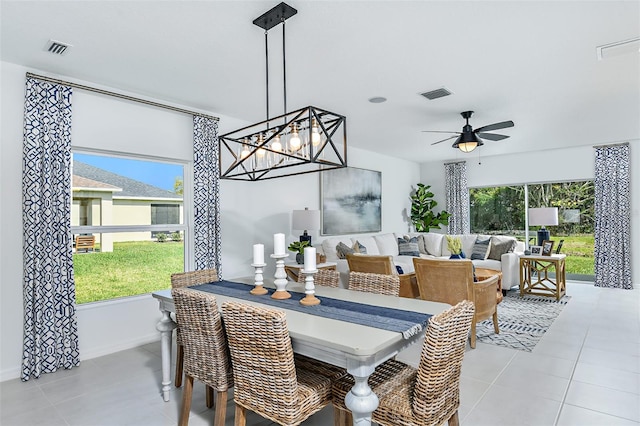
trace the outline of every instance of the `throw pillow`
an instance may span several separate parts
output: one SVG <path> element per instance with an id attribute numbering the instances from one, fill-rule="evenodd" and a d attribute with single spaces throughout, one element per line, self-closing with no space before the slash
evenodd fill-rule
<path id="1" fill-rule="evenodd" d="M 397 238 L 399 255 L 412 256 L 420 256 L 420 254 L 417 237 L 410 238 L 406 236 L 402 238 Z"/>
<path id="2" fill-rule="evenodd" d="M 474 244 L 470 258 L 472 260 L 485 260 L 489 254 L 490 246 L 491 239 L 489 238 L 482 240 L 480 238 L 476 238 L 475 244 Z"/>
<path id="3" fill-rule="evenodd" d="M 342 242 L 340 242 L 336 247 L 336 251 L 339 259 L 346 259 L 347 254 L 351 254 L 355 253 L 354 249 L 348 246 Z"/>
<path id="4" fill-rule="evenodd" d="M 365 246 L 360 243 L 357 239 L 352 248 L 353 249 L 355 253 L 363 254 L 367 254 L 367 250 Z"/>
<path id="5" fill-rule="evenodd" d="M 503 254 L 513 252 L 515 248 L 516 244 L 516 240 L 509 240 L 499 243 L 493 242 L 490 249 L 489 253 L 488 258 L 494 260 L 501 261 L 501 257 Z"/>

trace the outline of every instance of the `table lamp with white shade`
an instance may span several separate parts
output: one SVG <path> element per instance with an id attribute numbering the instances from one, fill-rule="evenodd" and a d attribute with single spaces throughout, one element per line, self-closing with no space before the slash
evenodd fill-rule
<path id="1" fill-rule="evenodd" d="M 312 244 L 312 237 L 308 233 L 308 231 L 315 231 L 320 229 L 320 210 L 310 210 L 306 208 L 303 210 L 293 210 L 292 219 L 292 230 L 303 230 L 303 234 L 300 236 L 299 241 L 308 241 L 310 247 Z"/>
<path id="2" fill-rule="evenodd" d="M 528 211 L 529 226 L 542 226 L 537 232 L 538 240 L 537 246 L 541 246 L 543 241 L 550 240 L 550 232 L 544 226 L 558 226 L 558 207 L 544 207 L 542 208 L 530 208 Z"/>

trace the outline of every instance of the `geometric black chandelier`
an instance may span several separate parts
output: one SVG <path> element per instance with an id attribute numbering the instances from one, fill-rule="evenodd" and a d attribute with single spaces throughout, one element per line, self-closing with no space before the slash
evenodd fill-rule
<path id="1" fill-rule="evenodd" d="M 285 3 L 281 3 L 252 22 L 265 30 L 266 86 L 266 120 L 225 134 L 219 137 L 220 147 L 220 176 L 223 179 L 257 181 L 347 167 L 346 117 L 326 110 L 311 106 L 288 112 L 286 102 L 285 21 L 298 11 Z M 284 114 L 274 117 L 269 117 L 268 38 L 268 30 L 282 23 L 282 44 L 284 96 Z"/>

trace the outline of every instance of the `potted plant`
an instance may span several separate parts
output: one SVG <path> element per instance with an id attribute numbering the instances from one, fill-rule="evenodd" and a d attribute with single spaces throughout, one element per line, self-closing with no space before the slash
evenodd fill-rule
<path id="1" fill-rule="evenodd" d="M 447 225 L 450 214 L 444 210 L 434 214 L 434 209 L 438 203 L 433 199 L 434 193 L 430 191 L 430 185 L 425 185 L 418 182 L 416 192 L 410 197 L 412 202 L 410 219 L 415 228 L 416 232 L 427 232 L 432 228 L 439 229 L 441 225 Z"/>
<path id="2" fill-rule="evenodd" d="M 448 235 L 446 235 L 448 249 L 451 253 L 450 259 L 457 259 L 466 258 L 462 250 L 462 243 L 460 237 Z"/>
<path id="3" fill-rule="evenodd" d="M 309 246 L 309 241 L 294 241 L 288 246 L 288 250 L 293 252 L 297 252 L 296 255 L 296 262 L 299 264 L 304 264 L 304 248 Z"/>

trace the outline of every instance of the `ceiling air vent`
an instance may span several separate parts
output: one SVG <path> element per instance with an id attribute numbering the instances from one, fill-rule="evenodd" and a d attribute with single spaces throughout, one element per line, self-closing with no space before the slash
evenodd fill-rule
<path id="1" fill-rule="evenodd" d="M 443 97 L 451 95 L 453 93 L 444 87 L 438 89 L 422 93 L 420 93 L 420 95 L 430 100 L 432 100 Z"/>
<path id="2" fill-rule="evenodd" d="M 48 52 L 59 55 L 63 55 L 67 52 L 68 48 L 72 47 L 72 45 L 58 41 L 54 40 L 49 40 L 45 48 Z"/>
<path id="3" fill-rule="evenodd" d="M 596 51 L 598 60 L 603 60 L 607 59 L 611 57 L 637 53 L 640 52 L 640 37 L 631 39 L 612 43 L 610 43 L 605 45 L 597 46 Z"/>

